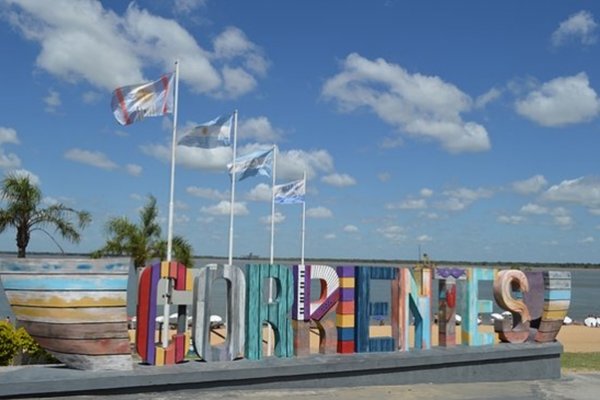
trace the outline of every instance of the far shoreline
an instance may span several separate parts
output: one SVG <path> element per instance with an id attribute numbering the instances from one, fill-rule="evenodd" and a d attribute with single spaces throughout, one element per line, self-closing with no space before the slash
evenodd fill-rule
<path id="1" fill-rule="evenodd" d="M 324 264 L 343 265 L 353 264 L 360 265 L 389 266 L 408 267 L 418 265 L 437 267 L 462 267 L 497 268 L 506 268 L 526 270 L 543 268 L 548 269 L 600 269 L 600 263 L 553 262 L 489 261 L 473 261 L 429 260 L 395 259 L 391 260 L 385 259 L 367 259 L 321 258 L 305 258 L 305 264 L 310 265 Z M 79 252 L 62 253 L 50 252 L 39 252 L 31 251 L 26 254 L 32 258 L 58 258 L 62 257 L 73 258 L 90 258 L 91 253 Z M 269 263 L 269 259 L 264 257 L 251 254 L 233 257 L 233 261 L 241 262 L 245 264 L 264 264 Z M 209 263 L 227 264 L 228 258 L 224 256 L 202 255 L 191 257 L 196 261 L 204 261 Z M 300 263 L 299 257 L 275 257 L 274 264 L 296 265 Z M 0 251 L 0 257 L 16 257 L 18 253 L 10 251 Z"/>

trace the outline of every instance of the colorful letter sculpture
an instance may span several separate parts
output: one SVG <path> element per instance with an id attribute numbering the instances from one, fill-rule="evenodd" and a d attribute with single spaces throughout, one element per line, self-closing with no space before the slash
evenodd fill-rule
<path id="1" fill-rule="evenodd" d="M 409 336 L 408 334 L 411 323 L 410 317 L 412 312 L 414 320 L 414 337 L 415 347 L 421 349 L 431 349 L 431 268 L 415 268 L 414 273 L 412 269 L 406 268 L 401 268 L 395 285 L 400 291 L 399 308 L 397 312 L 399 323 L 392 322 L 393 337 L 395 336 L 394 329 L 399 328 L 399 338 L 402 351 L 409 351 Z"/>
<path id="2" fill-rule="evenodd" d="M 229 361 L 242 358 L 244 354 L 245 334 L 243 327 L 246 326 L 245 312 L 246 298 L 246 281 L 243 271 L 235 265 L 219 265 L 213 264 L 201 269 L 195 280 L 193 302 L 193 313 L 195 317 L 193 328 L 194 348 L 197 355 L 205 361 Z M 226 336 L 225 343 L 221 346 L 211 346 L 210 339 L 211 332 L 209 304 L 213 290 L 213 282 L 218 279 L 223 279 L 227 282 L 226 327 Z"/>
<path id="3" fill-rule="evenodd" d="M 568 271 L 543 271 L 545 289 L 544 292 L 544 303 L 543 310 L 539 327 L 535 337 L 535 341 L 540 342 L 550 342 L 554 341 L 562 325 L 570 304 L 571 290 L 571 273 Z"/>
<path id="4" fill-rule="evenodd" d="M 133 368 L 127 326 L 127 286 L 130 263 L 128 259 L 81 260 L 73 259 L 15 259 L 1 258 L 0 263 L 0 276 L 4 289 L 17 321 L 42 347 L 51 353 L 59 360 L 71 368 L 91 370 L 106 369 L 126 370 Z"/>
<path id="5" fill-rule="evenodd" d="M 512 291 L 520 291 L 524 293 L 529 292 L 529 285 L 528 280 L 525 274 L 518 270 L 502 270 L 497 275 L 493 285 L 493 289 L 494 297 L 498 305 L 503 309 L 511 312 L 512 318 L 494 321 L 495 330 L 502 342 L 521 343 L 527 341 L 529 334 L 530 322 L 531 318 L 528 307 L 522 300 L 513 298 Z"/>
<path id="6" fill-rule="evenodd" d="M 336 269 L 339 279 L 339 283 L 340 287 L 338 304 L 336 308 L 336 318 L 337 336 L 338 340 L 337 345 L 337 353 L 355 353 L 355 267 L 351 266 L 341 266 Z"/>
<path id="7" fill-rule="evenodd" d="M 291 271 L 285 266 L 269 264 L 248 265 L 247 274 L 246 333 L 246 358 L 254 360 L 261 359 L 263 354 L 262 349 L 262 329 L 263 321 L 269 323 L 275 335 L 274 355 L 278 357 L 293 357 L 293 333 L 291 321 L 291 312 L 294 299 L 293 298 L 294 285 Z M 274 292 L 276 296 L 271 302 L 263 303 L 262 295 L 267 278 L 274 278 L 277 287 Z"/>
<path id="8" fill-rule="evenodd" d="M 164 261 L 144 268 L 139 279 L 137 314 L 136 347 L 138 353 L 144 362 L 153 365 L 167 365 L 182 362 L 190 348 L 190 338 L 185 328 L 186 306 L 178 307 L 178 326 L 177 333 L 173 335 L 171 342 L 166 349 L 156 343 L 156 333 L 157 301 L 158 285 L 161 278 L 174 280 L 174 290 L 192 291 L 192 279 L 191 272 L 182 264 L 175 262 L 168 262 Z M 184 321 L 183 325 L 179 323 L 180 319 Z M 169 323 L 169 320 L 162 323 Z"/>
<path id="9" fill-rule="evenodd" d="M 466 279 L 466 270 L 455 268 L 435 268 L 435 278 L 438 279 L 438 297 L 439 301 L 438 314 L 438 345 L 444 347 L 451 347 L 456 345 L 456 310 L 457 290 L 456 279 Z"/>
<path id="10" fill-rule="evenodd" d="M 326 354 L 337 353 L 337 334 L 335 316 L 333 310 L 339 299 L 339 279 L 335 269 L 324 265 L 294 265 L 293 270 L 294 284 L 294 302 L 292 310 L 292 323 L 294 338 L 294 354 L 298 356 L 310 354 L 310 342 L 311 326 L 316 327 L 319 337 L 319 354 Z M 315 301 L 311 301 L 312 280 L 319 280 L 321 285 L 320 297 Z"/>
<path id="11" fill-rule="evenodd" d="M 355 267 L 356 287 L 356 352 L 379 352 L 396 351 L 398 338 L 391 337 L 382 337 L 370 338 L 370 323 L 371 317 L 384 318 L 390 316 L 390 305 L 386 302 L 380 302 L 372 303 L 369 301 L 370 291 L 370 284 L 372 279 L 390 280 L 393 284 L 396 279 L 398 271 L 396 268 L 376 267 Z M 392 289 L 392 284 L 390 286 L 390 294 Z"/>
<path id="12" fill-rule="evenodd" d="M 473 346 L 489 345 L 494 343 L 494 335 L 489 333 L 481 333 L 478 329 L 478 319 L 479 313 L 490 313 L 493 309 L 493 305 L 491 301 L 487 300 L 479 300 L 479 282 L 485 280 L 490 281 L 494 281 L 494 270 L 483 268 L 468 268 L 467 273 L 466 288 L 465 295 L 461 297 L 461 301 L 459 302 L 462 315 L 461 336 L 462 344 Z"/>

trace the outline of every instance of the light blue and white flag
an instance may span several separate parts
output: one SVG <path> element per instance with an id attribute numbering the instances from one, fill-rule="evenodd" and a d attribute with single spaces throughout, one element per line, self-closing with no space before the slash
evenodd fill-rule
<path id="1" fill-rule="evenodd" d="M 231 142 L 230 137 L 233 115 L 224 115 L 190 129 L 179 139 L 178 144 L 183 146 L 205 148 L 209 149 L 221 146 L 229 146 Z"/>
<path id="2" fill-rule="evenodd" d="M 113 113 L 117 121 L 122 125 L 128 125 L 141 120 L 147 117 L 161 116 L 169 113 L 173 113 L 173 103 L 174 73 L 169 73 L 163 75 L 159 80 L 135 85 L 131 85 L 117 88 L 113 93 L 111 104 Z"/>
<path id="3" fill-rule="evenodd" d="M 231 164 L 231 163 L 227 165 L 230 176 L 234 171 L 234 164 L 235 164 L 235 179 L 238 181 L 260 174 L 265 176 L 270 177 L 272 173 L 273 163 L 273 149 L 258 151 L 236 158 L 235 163 Z"/>
<path id="4" fill-rule="evenodd" d="M 305 182 L 304 178 L 299 180 L 280 185 L 276 185 L 274 189 L 275 203 L 280 204 L 299 204 L 304 202 L 305 194 Z"/>

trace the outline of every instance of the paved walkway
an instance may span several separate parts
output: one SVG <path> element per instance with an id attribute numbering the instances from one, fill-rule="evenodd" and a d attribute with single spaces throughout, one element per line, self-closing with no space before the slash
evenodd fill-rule
<path id="1" fill-rule="evenodd" d="M 588 400 L 597 398 L 600 391 L 600 373 L 563 373 L 563 378 L 555 380 L 520 381 L 463 384 L 424 384 L 397 386 L 383 386 L 325 389 L 283 390 L 237 390 L 210 392 L 192 390 L 172 391 L 156 393 L 142 393 L 119 395 L 57 397 L 56 399 L 83 400 L 93 399 L 124 400 L 152 399 L 157 400 L 194 400 L 198 399 L 209 400 L 234 399 L 249 400 L 274 400 L 278 399 L 293 400 L 323 400 L 327 399 L 360 400 L 366 399 L 381 400 L 401 399 L 406 400 L 434 399 L 457 400 L 485 399 L 492 400 L 518 399 L 547 400 L 562 400 L 567 399 L 580 400 Z"/>

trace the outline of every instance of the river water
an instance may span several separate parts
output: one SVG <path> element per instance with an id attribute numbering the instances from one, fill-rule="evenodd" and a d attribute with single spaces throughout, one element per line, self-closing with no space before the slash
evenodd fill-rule
<path id="1" fill-rule="evenodd" d="M 569 317 L 576 321 L 581 321 L 590 314 L 600 316 L 600 269 L 568 269 L 571 271 L 572 287 Z M 223 280 L 217 282 L 214 288 L 214 297 L 210 300 L 211 314 L 224 315 L 226 286 Z M 390 300 L 390 285 L 389 281 L 373 280 L 371 286 L 370 302 L 385 302 Z M 128 297 L 128 315 L 135 316 L 137 280 L 131 270 L 129 282 Z M 485 281 L 479 283 L 479 299 L 484 300 L 491 300 L 494 305 L 494 311 L 502 311 L 496 306 L 493 298 L 491 281 Z M 14 316 L 4 294 L 3 290 L 0 290 L 0 316 L 10 316 L 14 321 Z M 432 304 L 434 314 L 437 308 L 437 281 L 434 281 L 432 287 L 433 295 Z M 195 269 L 217 260 L 197 259 L 195 263 Z M 243 266 L 250 262 L 254 263 L 257 261 L 239 260 L 234 260 L 235 265 Z M 319 290 L 314 288 L 310 292 L 318 295 Z M 191 298 L 184 298 L 185 302 L 191 302 Z M 344 265 L 354 265 L 349 262 L 344 262 Z M 313 285 L 318 285 L 318 282 L 313 282 Z M 334 266 L 337 264 L 325 264 Z"/>

